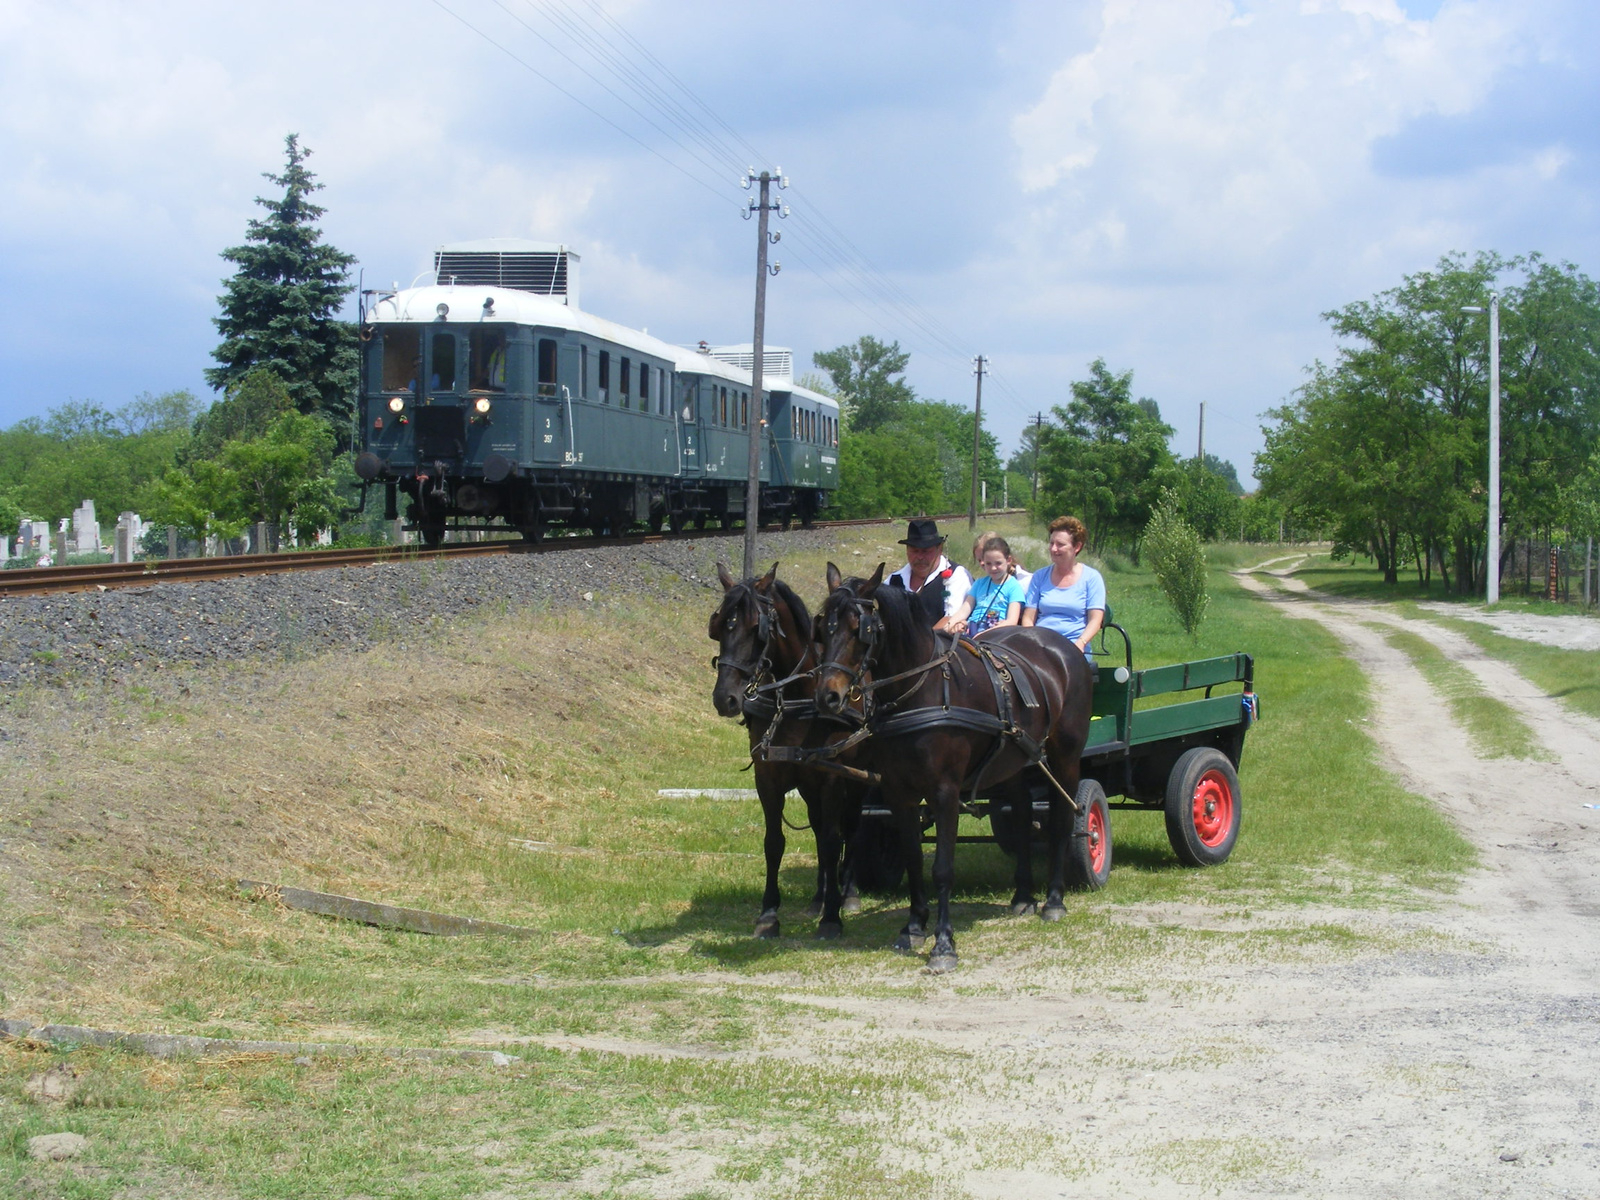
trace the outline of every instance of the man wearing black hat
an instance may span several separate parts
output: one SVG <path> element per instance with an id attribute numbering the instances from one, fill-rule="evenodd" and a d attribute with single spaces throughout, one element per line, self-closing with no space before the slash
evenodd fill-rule
<path id="1" fill-rule="evenodd" d="M 941 591 L 944 617 L 933 626 L 944 631 L 958 629 L 961 623 L 952 616 L 959 611 L 972 585 L 972 580 L 965 568 L 951 563 L 941 552 L 947 537 L 940 535 L 935 520 L 922 518 L 909 520 L 907 536 L 899 542 L 907 547 L 907 565 L 889 577 L 888 583 L 914 593 L 927 593 L 931 588 Z"/>

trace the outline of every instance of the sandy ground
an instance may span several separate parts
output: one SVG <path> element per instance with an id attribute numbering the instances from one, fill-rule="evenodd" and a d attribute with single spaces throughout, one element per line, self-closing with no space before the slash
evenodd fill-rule
<path id="1" fill-rule="evenodd" d="M 1443 603 L 1427 603 L 1419 606 L 1444 615 L 1480 622 L 1505 635 L 1567 649 L 1584 650 L 1600 650 L 1600 619 L 1587 615 L 1543 615 L 1511 611 L 1496 611 L 1492 612 Z"/>
<path id="2" fill-rule="evenodd" d="M 1042 992 L 1021 1002 L 950 994 L 894 1011 L 863 999 L 860 1013 L 884 1031 L 914 1032 L 967 1050 L 1007 1077 L 1029 1079 L 1009 1114 L 984 1101 L 939 1114 L 938 1122 L 993 1129 L 992 1138 L 1050 1139 L 1059 1150 L 1061 1168 L 973 1171 L 960 1182 L 984 1198 L 1257 1196 L 1376 1197 L 1600 1197 L 1600 812 L 1582 807 L 1600 802 L 1600 725 L 1565 710 L 1462 638 L 1373 606 L 1310 596 L 1290 577 L 1288 592 L 1245 574 L 1239 580 L 1291 615 L 1321 622 L 1342 638 L 1370 673 L 1376 708 L 1373 727 L 1393 770 L 1409 788 L 1436 800 L 1481 848 L 1484 865 L 1441 910 L 1337 917 L 1392 936 L 1397 949 L 1331 963 L 1169 974 L 1138 1004 L 1072 994 L 1070 966 L 1040 968 L 1032 981 Z M 1523 712 L 1551 756 L 1548 762 L 1483 761 L 1408 660 L 1362 624 L 1376 620 L 1406 624 L 1461 661 Z M 1205 922 L 1204 913 L 1145 913 L 1144 919 L 1168 923 Z M 1098 1067 L 1086 1085 L 1082 1059 L 1091 1053 Z M 963 983 L 981 982 L 990 971 L 980 963 Z M 993 968 L 997 983 L 1015 964 Z"/>
<path id="3" fill-rule="evenodd" d="M 1600 803 L 1600 724 L 1567 711 L 1462 637 L 1368 603 L 1311 594 L 1290 574 L 1303 556 L 1278 560 L 1281 586 L 1243 572 L 1238 581 L 1292 616 L 1322 622 L 1369 671 L 1375 704 L 1372 728 L 1393 773 L 1454 816 L 1481 851 L 1483 864 L 1457 894 L 1423 911 L 1350 911 L 1332 896 L 1323 910 L 1226 914 L 1213 909 L 1147 906 L 1112 918 L 1167 927 L 1352 925 L 1389 948 L 1272 963 L 1166 962 L 1136 995 L 1075 988 L 1073 964 L 1026 957 L 964 963 L 958 982 L 901 1005 L 873 997 L 791 995 L 830 1013 L 808 1039 L 791 1039 L 785 1053 L 827 1056 L 841 1046 L 916 1041 L 967 1057 L 987 1086 L 961 1091 L 903 1131 L 904 1159 L 943 1182 L 928 1193 L 1005 1200 L 1125 1197 L 1600 1197 L 1600 812 L 1583 806 Z M 1434 642 L 1522 712 L 1548 752 L 1546 762 L 1484 761 L 1409 660 L 1368 626 L 1376 621 L 1403 625 Z M 667 1173 L 638 1194 L 682 1194 L 693 1181 L 694 1156 L 667 1154 Z M 642 1045 L 599 1048 L 631 1053 L 668 1053 Z"/>

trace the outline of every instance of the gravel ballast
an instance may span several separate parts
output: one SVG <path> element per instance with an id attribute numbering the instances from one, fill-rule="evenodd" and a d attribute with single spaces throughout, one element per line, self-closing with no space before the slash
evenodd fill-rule
<path id="1" fill-rule="evenodd" d="M 128 679 L 133 673 L 218 662 L 293 658 L 329 649 L 363 650 L 381 642 L 396 642 L 473 613 L 547 605 L 571 605 L 637 596 L 686 595 L 717 588 L 715 562 L 740 563 L 742 534 L 729 537 L 349 567 L 123 589 L 0 599 L 0 684 Z M 765 565 L 794 553 L 833 547 L 839 535 L 828 529 L 763 534 L 758 561 Z M 792 580 L 804 595 L 820 594 L 822 581 Z"/>

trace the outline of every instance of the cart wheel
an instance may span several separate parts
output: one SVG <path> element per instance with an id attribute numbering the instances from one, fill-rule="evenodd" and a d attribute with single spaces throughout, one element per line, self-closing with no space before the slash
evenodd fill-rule
<path id="1" fill-rule="evenodd" d="M 1228 756 L 1211 747 L 1195 747 L 1187 751 L 1177 760 L 1168 779 L 1165 802 L 1165 816 L 1169 840 L 1177 857 L 1188 866 L 1201 867 L 1221 864 L 1229 858 L 1238 836 L 1241 817 L 1241 797 L 1237 774 Z"/>
<path id="2" fill-rule="evenodd" d="M 1098 781 L 1086 778 L 1080 784 L 1075 798 L 1078 806 L 1067 854 L 1067 884 L 1074 891 L 1094 891 L 1104 888 L 1112 865 L 1112 846 L 1109 813 L 1106 795 Z"/>

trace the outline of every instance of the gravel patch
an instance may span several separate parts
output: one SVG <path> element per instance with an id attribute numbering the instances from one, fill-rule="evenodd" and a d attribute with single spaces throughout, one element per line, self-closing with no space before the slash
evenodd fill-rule
<path id="1" fill-rule="evenodd" d="M 0 600 L 0 686 L 37 682 L 123 682 L 138 674 L 213 663 L 286 660 L 331 649 L 364 650 L 382 642 L 400 642 L 472 614 L 540 606 L 575 605 L 636 596 L 693 596 L 708 589 L 718 590 L 715 562 L 738 563 L 743 556 L 741 536 L 475 558 L 393 563 L 136 588 Z M 838 533 L 819 529 L 762 535 L 758 560 L 765 565 L 791 554 L 830 548 L 838 544 Z M 820 583 L 800 582 L 802 593 L 820 591 Z"/>
<path id="2" fill-rule="evenodd" d="M 1503 635 L 1564 649 L 1581 650 L 1600 650 L 1600 620 L 1593 616 L 1574 614 L 1538 614 L 1506 610 L 1489 611 L 1442 603 L 1423 603 L 1418 607 L 1443 615 L 1462 618 L 1488 626 Z"/>

